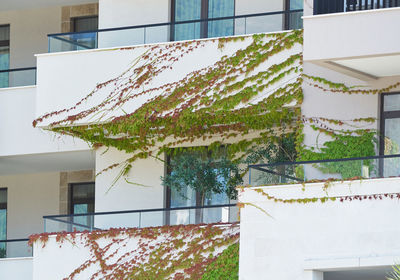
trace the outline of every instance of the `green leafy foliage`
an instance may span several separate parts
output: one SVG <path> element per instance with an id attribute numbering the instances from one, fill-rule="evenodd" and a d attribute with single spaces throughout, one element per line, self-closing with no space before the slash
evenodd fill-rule
<path id="1" fill-rule="evenodd" d="M 222 254 L 218 256 L 216 260 L 207 267 L 205 272 L 200 280 L 234 280 L 238 279 L 239 265 L 239 242 L 231 245 L 226 249 L 222 253 Z"/>
<path id="2" fill-rule="evenodd" d="M 244 159 L 245 164 L 270 163 L 277 163 L 289 161 L 295 161 L 297 157 L 296 144 L 295 137 L 297 136 L 293 133 L 288 134 L 277 137 L 276 141 L 270 141 L 263 146 L 254 147 L 248 150 L 246 155 Z"/>
<path id="3" fill-rule="evenodd" d="M 161 177 L 163 185 L 175 189 L 181 192 L 184 188 L 189 187 L 203 195 L 202 198 L 210 198 L 214 193 L 217 194 L 225 193 L 229 198 L 234 199 L 236 198 L 236 192 L 235 187 L 243 183 L 243 182 L 238 165 L 234 163 L 225 156 L 218 158 L 211 156 L 207 156 L 207 153 L 203 153 L 198 151 L 185 151 L 175 156 L 171 159 L 170 166 L 171 172 L 164 177 Z"/>
<path id="4" fill-rule="evenodd" d="M 336 159 L 373 156 L 375 153 L 376 133 L 372 132 L 366 132 L 361 135 L 340 135 L 338 134 L 334 136 L 334 140 L 325 142 L 323 147 L 318 151 L 308 150 L 304 149 L 302 152 L 302 156 L 301 160 L 313 160 Z M 344 179 L 362 176 L 362 166 L 368 166 L 371 172 L 374 167 L 372 161 L 348 161 L 346 162 L 333 162 L 320 164 L 316 166 L 321 171 L 328 174 L 341 174 L 343 180 Z"/>

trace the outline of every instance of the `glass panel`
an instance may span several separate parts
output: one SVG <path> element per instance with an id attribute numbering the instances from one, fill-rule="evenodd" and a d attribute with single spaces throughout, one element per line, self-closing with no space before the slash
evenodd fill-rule
<path id="1" fill-rule="evenodd" d="M 5 70 L 9 69 L 9 56 L 10 50 L 9 45 L 10 33 L 10 29 L 8 25 L 6 26 L 0 26 L 0 70 Z M 3 72 L 5 73 L 0 73 L 0 88 L 8 87 L 9 81 L 9 76 L 8 72 Z"/>
<path id="2" fill-rule="evenodd" d="M 208 17 L 211 18 L 234 16 L 234 0 L 209 0 L 209 4 Z M 233 31 L 234 23 L 234 19 L 230 20 L 226 20 L 210 21 L 208 24 L 208 37 L 213 37 L 230 36 L 234 34 L 234 29 Z"/>
<path id="3" fill-rule="evenodd" d="M 384 98 L 384 111 L 395 111 L 400 110 L 400 94 L 391 94 L 389 95 L 385 95 Z"/>
<path id="4" fill-rule="evenodd" d="M 284 15 L 278 15 L 272 15 L 262 16 L 250 17 L 246 18 L 245 25 L 245 34 L 260 33 L 268 32 L 281 31 L 283 25 Z"/>
<path id="5" fill-rule="evenodd" d="M 154 43 L 165 42 L 169 40 L 170 28 L 170 26 L 165 26 L 149 27 L 145 28 L 145 39 L 144 43 L 148 44 L 149 43 Z"/>
<path id="6" fill-rule="evenodd" d="M 400 140 L 400 119 L 396 118 L 394 119 L 387 119 L 385 120 L 384 143 L 384 154 L 386 155 L 399 154 L 400 152 L 400 146 L 399 148 Z"/>
<path id="7" fill-rule="evenodd" d="M 36 83 L 36 71 L 37 70 L 33 69 L 31 70 L 15 71 L 11 71 L 7 74 L 9 74 L 9 87 L 17 87 L 22 86 L 35 85 Z"/>
<path id="8" fill-rule="evenodd" d="M 76 225 L 72 225 L 79 231 L 80 230 L 86 230 L 90 229 L 91 225 L 91 217 L 93 216 L 76 216 L 78 217 L 74 217 L 73 221 L 75 224 Z M 89 208 L 88 204 L 75 204 L 74 207 L 73 212 L 74 210 L 74 214 L 84 214 L 89 213 L 88 208 Z M 84 226 L 79 226 L 82 225 Z"/>
<path id="9" fill-rule="evenodd" d="M 289 28 L 289 30 L 294 29 L 301 29 L 303 25 L 302 22 L 302 18 L 301 18 L 303 14 L 302 12 L 295 12 L 297 13 L 292 13 L 288 14 Z M 303 8 L 303 6 L 304 0 L 290 0 L 290 10 L 304 9 Z"/>
<path id="10" fill-rule="evenodd" d="M 183 21 L 201 19 L 201 0 L 176 0 L 175 15 L 175 21 Z M 201 23 L 189 23 L 187 24 L 179 24 L 175 25 L 174 36 L 175 34 L 175 40 L 185 40 L 196 39 L 200 38 L 200 31 Z"/>
<path id="11" fill-rule="evenodd" d="M 83 50 L 97 48 L 97 32 L 90 32 L 86 33 L 70 34 L 54 36 L 49 37 L 49 52 L 59 52 L 68 51 Z"/>

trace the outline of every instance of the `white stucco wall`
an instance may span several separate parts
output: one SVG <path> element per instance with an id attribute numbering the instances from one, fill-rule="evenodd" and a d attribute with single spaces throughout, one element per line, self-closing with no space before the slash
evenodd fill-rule
<path id="1" fill-rule="evenodd" d="M 36 97 L 37 95 L 35 86 L 30 87 L 10 88 L 0 89 L 0 156 L 9 156 L 29 154 L 46 153 L 65 151 L 70 151 L 89 150 L 88 146 L 84 141 L 65 136 L 57 136 L 53 133 L 44 131 L 38 128 L 33 128 L 32 123 L 35 118 Z"/>
<path id="2" fill-rule="evenodd" d="M 99 0 L 99 29 L 128 26 L 151 24 L 168 22 L 170 19 L 170 0 Z"/>
<path id="3" fill-rule="evenodd" d="M 254 207 L 247 205 L 241 210 L 240 261 L 240 279 L 244 280 L 261 279 L 288 279 L 311 280 L 321 279 L 321 274 L 309 272 L 315 270 L 337 270 L 369 268 L 393 265 L 398 259 L 400 252 L 400 245 L 398 239 L 400 232 L 400 226 L 397 222 L 397 214 L 400 210 L 400 203 L 398 199 L 391 199 L 354 201 L 299 204 L 283 204 L 273 202 L 249 188 L 240 194 L 240 201 L 253 203 L 266 211 L 271 217 Z M 400 178 L 389 178 L 347 182 L 332 183 L 327 191 L 329 196 L 358 195 L 364 195 L 384 193 L 400 193 Z M 326 196 L 323 183 L 314 183 L 305 185 L 305 191 L 302 191 L 302 185 L 296 185 L 261 187 L 265 192 L 276 197 L 285 199 L 322 197 Z"/>
<path id="4" fill-rule="evenodd" d="M 29 280 L 33 279 L 33 262 L 31 257 L 27 258 L 20 258 L 4 259 L 0 259 L 0 279 L 24 280 Z"/>
<path id="5" fill-rule="evenodd" d="M 56 241 L 56 236 L 50 236 L 45 247 L 40 241 L 34 242 L 33 273 L 33 280 L 54 279 L 63 279 L 69 275 L 76 269 L 82 265 L 87 259 L 93 259 L 93 251 L 89 246 L 85 246 L 86 242 L 81 237 L 78 233 L 72 242 L 64 241 L 62 244 Z M 154 239 L 148 239 L 144 236 L 138 235 L 127 236 L 123 232 L 115 235 L 115 237 L 105 237 L 97 239 L 96 242 L 100 248 L 105 248 L 107 255 L 112 256 L 106 260 L 107 265 L 122 265 L 123 263 L 130 264 L 130 260 L 137 258 L 135 262 L 131 262 L 133 266 L 142 263 L 141 256 L 146 260 L 146 255 L 155 250 L 162 244 L 168 244 L 176 238 L 180 238 L 185 243 L 191 240 L 193 236 L 173 236 L 172 232 L 167 231 L 162 233 Z M 100 270 L 99 263 L 95 262 L 72 278 L 77 280 L 96 279 L 102 279 L 105 277 L 101 272 L 97 275 L 94 274 Z M 239 232 L 239 227 L 229 225 L 226 227 L 222 227 L 223 232 L 215 237 L 219 238 L 222 236 L 233 236 Z M 222 245 L 214 248 L 214 255 L 220 254 L 227 246 Z M 148 248 L 143 256 L 142 248 Z M 108 277 L 111 271 L 106 269 Z M 177 248 L 177 251 L 181 249 Z"/>
<path id="6" fill-rule="evenodd" d="M 49 8 L 44 8 L 28 10 L 0 11 L 0 25 L 5 24 L 10 24 L 10 68 L 31 67 L 36 65 L 36 61 L 34 54 L 47 52 L 48 45 L 47 38 L 47 34 L 61 32 L 61 7 L 47 7 Z"/>
<path id="7" fill-rule="evenodd" d="M 331 92 L 325 92 L 308 84 L 306 80 L 303 84 L 304 101 L 302 105 L 302 114 L 307 117 L 327 118 L 339 120 L 348 121 L 359 118 L 372 117 L 379 118 L 378 109 L 379 96 L 371 94 L 347 94 Z M 368 88 L 373 88 L 374 83 L 377 86 L 378 82 L 368 82 L 362 81 L 314 64 L 305 62 L 304 65 L 304 73 L 306 74 L 324 78 L 332 82 L 343 83 L 349 86 L 358 85 Z M 304 131 L 305 136 L 304 145 L 318 148 L 326 141 L 332 139 L 326 135 L 312 129 L 306 123 Z M 363 129 L 378 129 L 378 122 L 373 123 L 361 124 Z M 345 125 L 339 128 L 352 130 L 356 128 Z M 329 127 L 336 127 L 329 123 Z"/>
<path id="8" fill-rule="evenodd" d="M 52 111 L 56 111 L 74 106 L 78 101 L 85 97 L 100 83 L 113 79 L 128 69 L 132 62 L 145 53 L 152 45 L 143 45 L 127 49 L 119 48 L 91 50 L 76 52 L 46 54 L 38 55 L 38 72 L 37 105 L 36 116 L 40 116 Z M 192 72 L 212 65 L 218 61 L 224 56 L 231 56 L 238 50 L 245 48 L 251 41 L 251 34 L 244 40 L 227 44 L 222 50 L 218 48 L 218 41 L 211 39 L 203 39 L 204 45 L 195 49 L 173 64 L 173 69 L 164 71 L 153 79 L 146 89 L 158 87 L 167 83 L 172 83 L 181 79 Z M 301 49 L 301 45 L 296 45 L 292 49 L 284 51 L 266 61 L 253 71 L 260 71 L 286 59 L 291 55 L 299 53 Z M 104 91 L 96 94 L 79 106 L 80 111 L 100 103 L 108 93 Z M 123 109 L 131 112 L 152 96 L 148 95 L 141 96 L 124 105 Z M 72 110 L 66 114 L 64 113 L 46 120 L 38 125 L 46 126 L 52 121 L 60 119 L 78 111 Z M 117 110 L 103 117 L 105 120 L 109 117 L 126 114 L 123 110 Z M 176 42 L 159 44 L 163 48 Z M 84 123 L 96 121 L 87 119 L 79 122 Z M 74 81 L 73 83 L 65 83 L 65 80 Z M 159 91 L 151 95 L 163 93 Z M 288 80 L 294 76 L 287 76 Z"/>
<path id="9" fill-rule="evenodd" d="M 60 173 L 56 172 L 51 173 L 21 174 L 16 175 L 0 176 L 0 188 L 7 188 L 8 201 L 7 202 L 7 239 L 16 239 L 25 238 L 34 233 L 39 233 L 43 232 L 43 215 L 58 214 L 60 205 L 59 203 Z"/>
<path id="10" fill-rule="evenodd" d="M 161 208 L 165 207 L 164 188 L 161 184 L 160 176 L 164 176 L 164 163 L 152 158 L 135 161 L 129 175 L 129 179 L 132 183 L 143 184 L 144 186 L 137 185 L 126 182 L 123 176 L 112 186 L 114 181 L 118 176 L 123 167 L 116 168 L 99 175 L 96 178 L 95 208 L 96 212 L 144 209 Z M 107 216 L 100 216 L 96 217 L 96 226 L 101 227 L 135 227 L 139 226 L 139 216 L 136 214 L 126 214 Z M 113 164 L 123 161 L 129 157 L 126 153 L 112 149 L 102 155 L 105 150 L 101 149 L 96 152 L 96 173 Z M 163 221 L 163 213 L 153 213 L 142 216 L 142 222 L 141 226 L 145 226 L 146 223 L 154 225 L 162 225 Z"/>
<path id="11" fill-rule="evenodd" d="M 374 56 L 395 54 L 400 52 L 398 47 L 399 43 L 399 38 L 390 34 L 397 34 L 397 28 L 400 24 L 400 8 L 387 8 L 385 9 L 379 9 L 346 13 L 338 13 L 314 16 L 304 17 L 304 60 L 324 60 L 346 58 L 368 56 Z"/>

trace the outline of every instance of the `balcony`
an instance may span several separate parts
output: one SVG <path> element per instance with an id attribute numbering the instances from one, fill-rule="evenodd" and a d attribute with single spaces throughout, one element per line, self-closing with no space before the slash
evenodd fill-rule
<path id="1" fill-rule="evenodd" d="M 331 181 L 339 181 L 355 179 L 372 179 L 381 178 L 400 177 L 400 155 L 385 155 L 383 156 L 377 156 L 339 159 L 307 161 L 292 162 L 273 164 L 258 164 L 249 166 L 249 184 L 253 186 L 274 185 L 296 183 L 303 183 L 328 180 Z"/>
<path id="2" fill-rule="evenodd" d="M 193 20 L 142 25 L 113 28 L 101 29 L 90 32 L 80 32 L 48 34 L 49 53 L 58 52 L 127 46 L 177 41 L 240 35 L 270 32 L 302 28 L 302 22 L 301 17 L 303 13 L 302 9 L 294 10 L 270 12 L 197 20 Z"/>
<path id="3" fill-rule="evenodd" d="M 0 70 L 0 88 L 18 87 L 36 85 L 36 67 L 27 67 L 25 68 L 20 68 Z"/>
<path id="4" fill-rule="evenodd" d="M 112 228 L 135 228 L 158 227 L 166 225 L 184 225 L 199 224 L 222 223 L 233 223 L 238 222 L 238 209 L 236 204 L 226 204 L 224 205 L 213 205 L 197 207 L 164 208 L 152 209 L 120 211 L 100 212 L 84 214 L 64 215 L 58 215 L 44 216 L 44 232 L 52 233 L 57 232 L 87 231 L 108 230 Z"/>
<path id="5" fill-rule="evenodd" d="M 304 61 L 328 68 L 365 81 L 378 79 L 384 77 L 400 75 L 400 54 L 398 46 L 398 37 L 391 34 L 397 34 L 397 28 L 400 24 L 400 8 L 394 6 L 393 8 L 377 9 L 376 8 L 367 10 L 361 9 L 347 13 L 340 12 L 310 16 L 303 17 L 304 23 Z"/>
<path id="6" fill-rule="evenodd" d="M 338 0 L 330 1 L 318 0 L 314 0 L 314 15 L 326 14 L 330 13 L 349 12 L 359 11 L 364 10 L 383 9 L 385 8 L 400 7 L 400 0 Z"/>
<path id="7" fill-rule="evenodd" d="M 275 279 L 287 279 L 320 280 L 343 279 L 349 280 L 362 279 L 375 279 L 384 280 L 391 270 L 391 266 L 398 262 L 400 247 L 397 241 L 400 231 L 400 227 L 397 222 L 400 209 L 399 199 L 400 195 L 400 155 L 390 155 L 359 158 L 250 166 L 252 186 L 243 188 L 238 198 L 242 206 L 241 212 L 240 260 L 240 277 L 257 278 L 261 273 Z M 291 270 L 286 270 L 288 261 L 291 265 Z M 281 257 L 287 261 L 281 263 Z M 276 260 L 278 254 L 280 259 Z"/>

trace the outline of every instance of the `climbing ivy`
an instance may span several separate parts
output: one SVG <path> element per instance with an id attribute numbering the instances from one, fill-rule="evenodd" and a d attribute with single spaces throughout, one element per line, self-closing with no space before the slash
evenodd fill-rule
<path id="1" fill-rule="evenodd" d="M 228 143 L 227 157 L 235 162 L 244 157 L 259 147 L 267 147 L 271 144 L 276 145 L 295 134 L 296 159 L 305 160 L 368 156 L 374 154 L 376 131 L 364 129 L 363 125 L 375 122 L 375 118 L 360 118 L 346 121 L 316 117 L 303 117 L 300 107 L 303 101 L 303 85 L 308 84 L 324 92 L 347 94 L 378 94 L 392 90 L 400 86 L 400 82 L 378 89 L 369 89 L 332 82 L 324 78 L 303 74 L 301 46 L 303 42 L 302 29 L 288 32 L 275 33 L 182 42 L 149 46 L 144 52 L 133 60 L 129 68 L 113 79 L 98 84 L 88 95 L 71 107 L 50 113 L 36 119 L 33 125 L 49 121 L 48 129 L 58 133 L 76 136 L 90 143 L 95 147 L 113 147 L 129 154 L 130 158 L 122 162 L 116 162 L 99 173 L 118 167 L 122 168 L 119 176 L 128 176 L 134 162 L 138 159 L 153 157 L 160 159 L 160 155 L 174 153 L 198 140 L 208 143 L 211 150 Z M 197 49 L 205 47 L 206 42 L 215 44 L 221 51 L 240 40 L 244 42 L 236 52 L 223 56 L 212 65 L 191 72 L 177 81 L 171 81 L 161 85 L 154 83 L 155 79 L 166 71 L 174 71 L 177 62 Z M 321 147 L 317 148 L 304 146 L 304 129 L 305 125 L 332 138 Z M 262 64 L 270 61 L 277 62 L 264 69 Z M 121 48 L 120 51 L 131 51 L 133 48 Z M 326 166 L 328 172 L 332 171 L 332 167 Z M 95 104 L 87 109 L 86 104 Z M 345 125 L 345 129 L 336 128 Z"/>
<path id="2" fill-rule="evenodd" d="M 216 260 L 207 267 L 205 272 L 200 280 L 215 280 L 220 279 L 233 280 L 238 279 L 239 269 L 239 242 L 231 245 L 226 249 L 222 253 L 222 254 L 218 256 Z"/>

